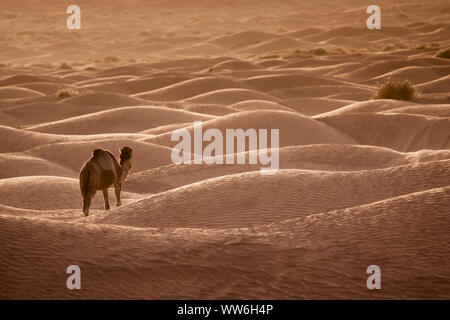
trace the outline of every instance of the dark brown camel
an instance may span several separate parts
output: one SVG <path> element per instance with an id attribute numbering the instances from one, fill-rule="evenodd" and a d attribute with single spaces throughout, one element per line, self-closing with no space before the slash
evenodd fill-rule
<path id="1" fill-rule="evenodd" d="M 89 216 L 89 210 L 92 199 L 98 190 L 102 190 L 104 198 L 104 206 L 105 210 L 109 210 L 108 188 L 114 185 L 117 203 L 117 206 L 121 206 L 120 195 L 122 185 L 131 169 L 131 159 L 133 150 L 130 147 L 126 146 L 120 149 L 120 153 L 117 160 L 110 151 L 102 149 L 101 148 L 93 150 L 91 158 L 85 162 L 80 171 L 80 188 L 83 200 L 83 212 L 85 216 Z"/>

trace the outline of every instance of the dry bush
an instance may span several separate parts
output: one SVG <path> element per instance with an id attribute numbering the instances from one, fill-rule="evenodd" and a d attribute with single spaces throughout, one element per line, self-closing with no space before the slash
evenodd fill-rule
<path id="1" fill-rule="evenodd" d="M 104 58 L 104 61 L 107 62 L 118 62 L 119 60 L 120 59 L 114 56 L 108 56 Z"/>
<path id="2" fill-rule="evenodd" d="M 82 93 L 79 90 L 70 88 L 64 88 L 66 89 L 62 89 L 58 90 L 57 95 L 56 95 L 58 99 L 65 99 L 71 97 L 76 96 Z"/>
<path id="3" fill-rule="evenodd" d="M 297 49 L 286 55 L 282 58 L 288 59 L 295 58 L 303 58 L 310 57 L 311 55 L 305 51 L 299 50 Z"/>
<path id="4" fill-rule="evenodd" d="M 68 64 L 69 63 L 64 62 L 60 65 L 60 67 L 58 68 L 65 70 L 69 70 L 73 68 Z"/>
<path id="5" fill-rule="evenodd" d="M 417 97 L 418 94 L 416 90 L 411 84 L 408 80 L 394 80 L 389 78 L 383 82 L 378 84 L 378 88 L 377 92 L 374 97 L 374 99 L 391 99 L 409 101 Z"/>
<path id="6" fill-rule="evenodd" d="M 446 49 L 446 50 L 441 51 L 435 56 L 442 58 L 450 59 L 450 49 Z"/>
<path id="7" fill-rule="evenodd" d="M 311 54 L 320 56 L 321 55 L 327 55 L 328 53 L 326 49 L 322 48 L 317 48 L 310 50 L 310 52 Z"/>

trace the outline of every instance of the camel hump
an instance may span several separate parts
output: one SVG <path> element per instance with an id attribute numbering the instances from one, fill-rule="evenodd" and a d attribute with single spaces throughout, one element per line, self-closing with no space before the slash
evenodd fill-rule
<path id="1" fill-rule="evenodd" d="M 96 148 L 98 149 L 94 149 L 92 153 L 94 159 L 95 158 L 96 158 L 104 151 L 100 148 Z"/>

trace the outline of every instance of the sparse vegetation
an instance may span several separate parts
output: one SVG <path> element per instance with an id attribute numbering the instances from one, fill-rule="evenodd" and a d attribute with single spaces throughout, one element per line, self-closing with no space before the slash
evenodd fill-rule
<path id="1" fill-rule="evenodd" d="M 401 43 L 398 43 L 394 44 L 385 46 L 380 50 L 383 51 L 395 51 L 400 49 L 404 49 L 408 48 L 403 44 Z"/>
<path id="2" fill-rule="evenodd" d="M 382 51 L 386 51 L 384 52 L 390 51 L 394 51 L 396 48 L 392 45 L 388 45 L 384 47 L 383 47 Z"/>
<path id="3" fill-rule="evenodd" d="M 117 57 L 113 56 L 108 56 L 104 58 L 104 61 L 107 62 L 118 62 L 119 60 Z"/>
<path id="4" fill-rule="evenodd" d="M 70 88 L 64 88 L 66 89 L 62 89 L 58 90 L 57 95 L 56 95 L 59 100 L 60 98 L 60 100 L 75 96 L 79 95 L 81 93 L 79 90 Z"/>
<path id="5" fill-rule="evenodd" d="M 297 49 L 282 58 L 288 59 L 295 58 L 303 58 L 310 57 L 311 55 L 304 51 L 302 51 Z"/>
<path id="6" fill-rule="evenodd" d="M 68 64 L 69 63 L 64 62 L 60 65 L 60 67 L 58 68 L 65 70 L 69 70 L 73 68 Z"/>
<path id="7" fill-rule="evenodd" d="M 416 49 L 420 50 L 429 51 L 433 51 L 439 49 L 440 45 L 439 43 L 434 42 L 430 44 L 425 44 L 418 47 Z"/>
<path id="8" fill-rule="evenodd" d="M 389 78 L 383 82 L 378 84 L 378 88 L 377 92 L 374 97 L 374 99 L 391 99 L 409 101 L 417 97 L 418 94 L 416 90 L 411 84 L 408 80 L 394 80 Z"/>
<path id="9" fill-rule="evenodd" d="M 328 53 L 326 49 L 322 48 L 318 48 L 310 50 L 310 53 L 314 55 L 327 55 Z"/>
<path id="10" fill-rule="evenodd" d="M 439 52 L 436 56 L 436 57 L 450 59 L 450 49 L 445 49 L 447 50 L 443 50 Z"/>
<path id="11" fill-rule="evenodd" d="M 346 54 L 350 53 L 346 49 L 338 47 L 335 47 L 331 48 L 316 48 L 308 50 L 300 50 L 298 49 L 291 52 L 282 58 L 290 59 L 293 58 L 308 58 L 313 56 L 334 55 L 339 55 Z"/>

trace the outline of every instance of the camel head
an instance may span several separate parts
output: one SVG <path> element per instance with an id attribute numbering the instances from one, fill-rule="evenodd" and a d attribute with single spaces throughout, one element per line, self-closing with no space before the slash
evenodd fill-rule
<path id="1" fill-rule="evenodd" d="M 133 151 L 131 147 L 125 146 L 120 149 L 119 160 L 120 158 L 120 164 L 122 171 L 122 172 L 120 181 L 122 185 L 125 181 L 132 167 L 131 160 Z"/>

